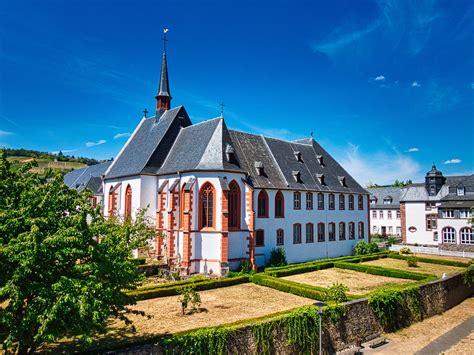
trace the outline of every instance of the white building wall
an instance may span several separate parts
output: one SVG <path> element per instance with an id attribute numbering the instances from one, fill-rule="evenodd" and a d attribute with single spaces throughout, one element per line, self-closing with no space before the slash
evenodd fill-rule
<path id="1" fill-rule="evenodd" d="M 426 230 L 426 214 L 437 214 L 437 208 L 432 208 L 428 212 L 425 208 L 425 202 L 405 202 L 406 226 L 406 241 L 408 244 L 437 245 L 439 242 L 434 240 L 434 232 L 439 232 L 439 228 L 431 230 Z"/>
<path id="2" fill-rule="evenodd" d="M 275 196 L 278 190 L 266 190 L 269 198 L 269 218 L 259 218 L 256 213 L 256 221 L 255 230 L 264 229 L 265 245 L 255 248 L 256 257 L 258 266 L 263 266 L 268 260 L 272 249 L 277 247 L 276 242 L 276 231 L 281 227 L 284 231 L 284 247 L 288 263 L 294 263 L 329 257 L 333 257 L 352 254 L 354 244 L 359 241 L 357 234 L 358 222 L 364 222 L 364 240 L 368 241 L 368 229 L 367 196 L 364 194 L 364 210 L 358 210 L 357 193 L 355 197 L 354 210 L 348 210 L 348 194 L 345 194 L 345 210 L 339 210 L 337 193 L 336 198 L 335 210 L 328 210 L 328 193 L 324 193 L 324 210 L 317 210 L 317 192 L 313 192 L 313 210 L 306 210 L 306 192 L 301 190 L 301 210 L 293 210 L 293 191 L 283 191 L 285 208 L 285 218 L 274 218 L 275 212 Z M 302 227 L 302 244 L 293 244 L 293 227 L 294 223 L 300 223 Z M 306 223 L 314 223 L 314 243 L 306 243 Z M 320 221 L 325 224 L 325 242 L 317 242 L 317 225 Z M 336 224 L 336 241 L 328 241 L 328 225 L 331 221 Z M 339 241 L 338 234 L 339 222 L 346 222 L 346 240 Z M 355 240 L 349 240 L 348 223 L 355 222 Z M 254 198 L 255 210 L 257 211 L 257 201 L 260 190 L 255 190 Z"/>
<path id="3" fill-rule="evenodd" d="M 461 237 L 460 232 L 462 228 L 467 227 L 473 227 L 468 223 L 469 219 L 467 218 L 441 218 L 439 219 L 438 220 L 438 229 L 437 229 L 439 234 L 438 239 L 439 244 L 443 243 L 443 239 L 442 234 L 443 228 L 450 227 L 454 228 L 456 232 L 456 242 L 453 244 L 461 244 Z"/>
<path id="4" fill-rule="evenodd" d="M 401 219 L 397 217 L 397 212 L 400 209 L 371 209 L 370 214 L 370 223 L 371 227 L 370 234 L 382 234 L 382 227 L 386 227 L 386 235 L 401 235 Z M 388 211 L 390 211 L 392 216 L 391 218 L 388 218 Z M 384 217 L 380 218 L 380 211 L 383 211 L 383 216 Z M 373 216 L 373 211 L 377 212 L 376 213 L 376 217 Z M 389 231 L 391 227 L 392 232 Z M 397 230 L 400 231 L 397 234 Z"/>

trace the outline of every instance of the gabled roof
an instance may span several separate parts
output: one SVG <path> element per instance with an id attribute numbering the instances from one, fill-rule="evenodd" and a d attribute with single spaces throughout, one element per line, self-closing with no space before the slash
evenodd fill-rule
<path id="1" fill-rule="evenodd" d="M 367 188 L 367 190 L 370 194 L 370 199 L 375 198 L 377 201 L 373 205 L 371 202 L 370 207 L 373 209 L 391 209 L 400 207 L 400 200 L 402 193 L 402 188 L 398 187 L 380 187 L 378 188 Z M 392 202 L 389 204 L 383 204 L 385 198 L 391 198 Z"/>
<path id="2" fill-rule="evenodd" d="M 261 188 L 296 189 L 302 190 L 367 193 L 314 139 L 294 141 L 293 142 L 279 139 L 239 132 L 230 130 L 230 133 L 242 168 L 247 171 L 254 186 Z M 259 175 L 255 166 L 256 162 L 263 165 L 263 174 Z M 318 177 L 324 174 L 324 184 L 320 184 Z M 325 157 L 320 162 L 318 156 Z"/>
<path id="3" fill-rule="evenodd" d="M 160 167 L 180 130 L 181 127 L 185 127 L 192 124 L 183 106 L 166 111 L 159 117 L 144 118 L 138 126 L 106 173 L 106 179 L 125 176 L 137 175 L 141 173 L 151 173 Z"/>
<path id="4" fill-rule="evenodd" d="M 216 118 L 186 127 L 181 130 L 177 138 L 163 165 L 156 173 L 166 174 L 194 170 L 229 170 L 242 171 L 237 162 L 229 162 L 226 156 L 226 149 L 231 150 L 227 147 L 232 147 L 232 142 L 223 118 Z"/>
<path id="5" fill-rule="evenodd" d="M 110 162 L 106 162 L 85 167 L 86 168 L 78 169 L 74 170 L 64 175 L 64 183 L 69 187 L 81 191 L 87 188 L 95 194 L 102 194 L 102 180 L 101 176 L 105 174 L 106 170 L 109 168 L 112 162 L 108 161 Z"/>

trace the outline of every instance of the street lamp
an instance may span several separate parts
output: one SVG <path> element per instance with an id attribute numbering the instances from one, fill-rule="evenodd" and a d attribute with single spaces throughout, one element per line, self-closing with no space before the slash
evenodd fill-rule
<path id="1" fill-rule="evenodd" d="M 328 306 L 328 304 L 319 301 L 312 304 L 317 307 L 318 307 L 319 316 L 319 354 L 321 355 L 322 353 L 322 319 L 323 307 Z"/>

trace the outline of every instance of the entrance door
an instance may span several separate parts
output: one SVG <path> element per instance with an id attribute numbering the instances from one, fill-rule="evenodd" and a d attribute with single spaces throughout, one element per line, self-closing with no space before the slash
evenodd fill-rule
<path id="1" fill-rule="evenodd" d="M 387 232 L 386 233 L 386 228 L 387 227 L 383 226 L 381 228 L 381 234 L 384 236 L 388 235 L 386 234 Z"/>

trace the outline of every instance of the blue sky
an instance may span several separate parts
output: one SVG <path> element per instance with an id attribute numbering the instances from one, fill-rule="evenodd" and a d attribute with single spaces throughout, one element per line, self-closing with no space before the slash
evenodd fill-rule
<path id="1" fill-rule="evenodd" d="M 309 137 L 310 133 L 363 184 L 369 182 L 388 183 L 398 178 L 420 180 L 434 161 L 445 174 L 473 173 L 474 163 L 473 125 L 474 62 L 473 58 L 474 4 L 470 1 L 362 1 L 180 1 L 0 0 L 0 146 L 64 152 L 103 159 L 115 156 L 141 118 L 144 107 L 153 112 L 162 52 L 162 28 L 169 27 L 168 60 L 173 107 L 183 103 L 194 122 L 219 116 L 221 100 L 225 103 L 225 119 L 230 128 L 290 139 Z"/>

